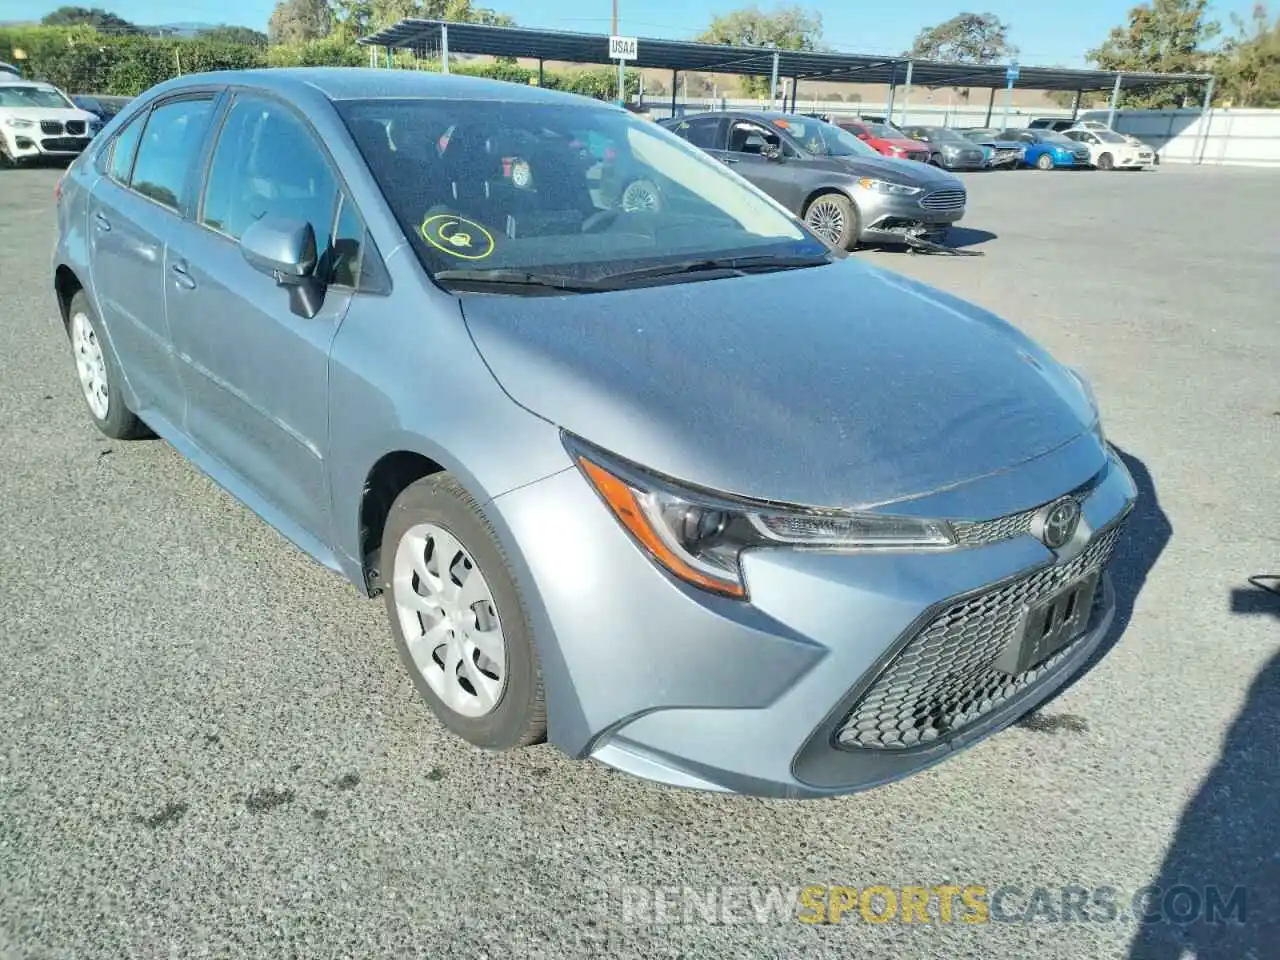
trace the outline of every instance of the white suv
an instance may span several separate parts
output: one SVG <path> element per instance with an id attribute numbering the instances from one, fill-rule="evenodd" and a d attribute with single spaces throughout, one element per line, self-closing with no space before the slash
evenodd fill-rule
<path id="1" fill-rule="evenodd" d="M 80 154 L 102 126 L 96 115 L 76 107 L 64 93 L 51 84 L 25 80 L 0 71 L 0 165 L 7 166 L 42 157 L 70 159 Z"/>

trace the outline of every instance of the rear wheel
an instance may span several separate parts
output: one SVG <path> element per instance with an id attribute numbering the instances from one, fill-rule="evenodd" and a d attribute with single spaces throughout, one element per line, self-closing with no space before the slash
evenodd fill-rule
<path id="1" fill-rule="evenodd" d="M 469 742 L 485 749 L 503 750 L 535 743 L 546 735 L 546 712 L 539 664 L 522 598 L 499 542 L 475 500 L 447 472 L 426 477 L 410 485 L 394 500 L 383 533 L 381 557 L 386 574 L 383 589 L 395 642 L 418 690 L 445 727 Z"/>
<path id="2" fill-rule="evenodd" d="M 661 201 L 659 188 L 649 180 L 640 179 L 630 182 L 621 195 L 619 206 L 626 213 L 643 212 L 657 212 L 661 210 Z"/>
<path id="3" fill-rule="evenodd" d="M 1114 167 L 1114 158 L 1109 152 L 1105 152 L 1098 157 L 1097 164 L 1098 169 L 1103 170 L 1112 170 Z"/>
<path id="4" fill-rule="evenodd" d="M 84 291 L 78 291 L 69 304 L 67 328 L 83 397 L 92 419 L 99 430 L 108 437 L 121 440 L 140 439 L 151 435 L 150 430 L 125 404 L 121 386 L 122 376 L 109 351 L 104 345 L 100 335 L 100 323 Z"/>
<path id="5" fill-rule="evenodd" d="M 1053 159 L 1049 154 L 1045 153 L 1038 157 L 1035 163 L 1036 168 L 1043 171 L 1052 170 L 1054 167 L 1054 163 Z"/>
<path id="6" fill-rule="evenodd" d="M 860 232 L 858 213 L 851 200 L 844 195 L 832 192 L 820 195 L 812 200 L 804 214 L 804 219 L 809 228 L 834 247 L 845 250 L 853 250 L 857 244 Z"/>

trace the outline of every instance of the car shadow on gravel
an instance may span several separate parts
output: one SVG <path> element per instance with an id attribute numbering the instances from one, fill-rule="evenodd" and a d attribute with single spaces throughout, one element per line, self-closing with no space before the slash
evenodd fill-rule
<path id="1" fill-rule="evenodd" d="M 1255 678 L 1244 705 L 1224 739 L 1221 755 L 1182 815 L 1147 901 L 1146 914 L 1156 920 L 1140 926 L 1130 945 L 1129 960 L 1177 960 L 1193 956 L 1198 960 L 1240 960 L 1275 956 L 1280 943 L 1280 850 L 1277 833 L 1280 817 L 1280 656 L 1277 652 Z"/>

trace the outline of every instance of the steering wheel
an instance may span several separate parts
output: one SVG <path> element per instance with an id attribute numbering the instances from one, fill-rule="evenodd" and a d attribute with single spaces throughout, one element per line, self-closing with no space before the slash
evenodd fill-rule
<path id="1" fill-rule="evenodd" d="M 597 211 L 586 218 L 581 225 L 581 233 L 593 233 L 606 228 L 614 222 L 618 216 L 618 210 L 607 209 Z"/>

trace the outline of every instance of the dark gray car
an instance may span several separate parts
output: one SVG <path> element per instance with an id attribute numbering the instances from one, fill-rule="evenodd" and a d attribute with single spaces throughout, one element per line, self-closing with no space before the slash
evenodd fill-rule
<path id="1" fill-rule="evenodd" d="M 675 118 L 662 122 L 668 129 L 711 154 L 790 210 L 803 217 L 809 227 L 837 248 L 852 249 L 861 241 L 900 242 L 906 232 L 921 228 L 936 235 L 963 217 L 967 195 L 962 183 L 951 175 L 918 162 L 886 157 L 840 128 L 817 119 L 796 114 L 721 112 Z"/>
<path id="2" fill-rule="evenodd" d="M 986 165 L 986 157 L 981 147 L 956 131 L 948 128 L 932 126 L 908 126 L 902 128 L 905 135 L 930 147 L 930 163 L 949 170 L 975 170 L 984 169 Z"/>

